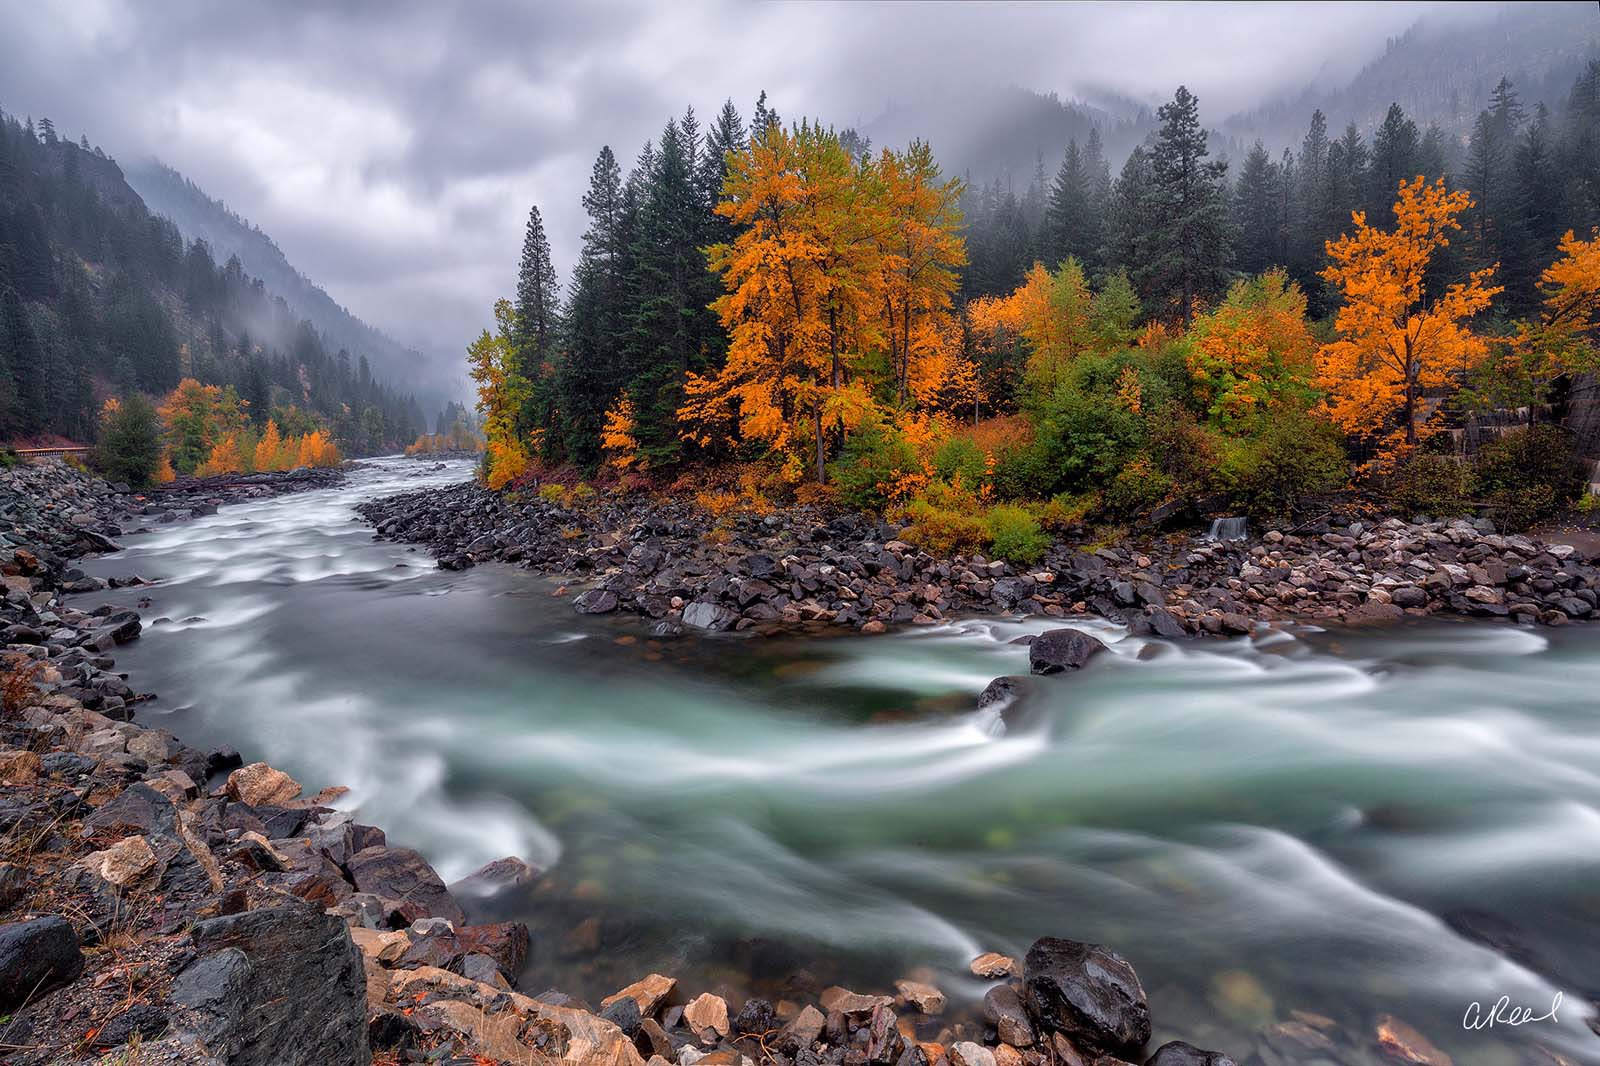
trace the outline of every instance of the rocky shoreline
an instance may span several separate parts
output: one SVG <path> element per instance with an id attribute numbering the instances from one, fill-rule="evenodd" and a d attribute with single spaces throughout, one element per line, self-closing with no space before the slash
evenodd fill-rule
<path id="1" fill-rule="evenodd" d="M 813 626 L 876 633 L 897 625 L 932 624 L 961 614 L 1097 615 L 1157 636 L 1242 635 L 1273 623 L 1360 624 L 1449 616 L 1555 625 L 1593 617 L 1600 602 L 1600 571 L 1580 549 L 1521 535 L 1501 535 L 1486 520 L 1417 521 L 1329 515 L 1307 524 L 1230 542 L 1175 534 L 1103 546 L 1058 542 L 1031 568 L 971 555 L 940 558 L 907 544 L 900 527 L 863 516 L 798 507 L 780 513 L 715 519 L 688 504 L 641 497 L 565 502 L 528 494 L 496 493 L 469 483 L 372 500 L 358 508 L 380 537 L 427 546 L 446 570 L 498 561 L 538 571 L 583 588 L 572 603 L 579 613 L 632 612 L 652 621 L 661 636 L 688 629 L 771 633 Z"/>
<path id="2" fill-rule="evenodd" d="M 331 806 L 343 790 L 333 786 L 308 797 L 289 775 L 225 748 L 202 752 L 132 720 L 138 699 L 109 654 L 141 634 L 139 613 L 107 607 L 82 610 L 63 597 L 105 587 L 71 565 L 81 553 L 115 550 L 115 535 L 212 511 L 221 504 L 333 483 L 327 472 L 191 484 L 136 498 L 58 463 L 0 470 L 0 565 L 6 592 L 0 618 L 5 678 L 0 742 L 0 1063 L 363 1064 L 373 1062 L 565 1062 L 577 1066 L 749 1066 L 1032 1066 L 1139 1061 L 1153 1033 L 1147 1000 L 1132 965 L 1107 948 L 1054 937 L 1037 940 L 1022 962 L 992 953 L 972 960 L 972 974 L 992 983 L 980 1004 L 952 1005 L 938 987 L 907 977 L 888 995 L 824 988 L 814 1002 L 748 1000 L 736 1008 L 709 990 L 692 996 L 671 977 L 652 973 L 593 1005 L 552 990 L 531 998 L 514 988 L 530 945 L 521 922 L 469 925 L 454 892 L 481 896 L 527 883 L 539 873 L 510 856 L 448 888 L 422 857 Z M 1227 1056 L 1170 1041 L 1145 1060 L 1154 1066 L 1232 1066 Z"/>

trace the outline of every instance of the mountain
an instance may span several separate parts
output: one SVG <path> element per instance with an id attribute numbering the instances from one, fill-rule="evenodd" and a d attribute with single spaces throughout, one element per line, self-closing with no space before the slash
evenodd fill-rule
<path id="1" fill-rule="evenodd" d="M 1345 84 L 1332 87 L 1312 85 L 1295 94 L 1223 121 L 1219 133 L 1244 146 L 1259 138 L 1271 149 L 1298 148 L 1314 110 L 1321 109 L 1334 136 L 1350 122 L 1369 135 L 1382 121 L 1391 103 L 1398 102 L 1422 129 L 1436 123 L 1451 141 L 1464 144 L 1474 121 L 1502 76 L 1512 80 L 1527 110 L 1542 102 L 1554 107 L 1565 96 L 1589 60 L 1600 56 L 1600 17 L 1594 3 L 1519 4 L 1483 21 L 1422 19 L 1386 45 L 1385 52 Z"/>
<path id="2" fill-rule="evenodd" d="M 203 240 L 219 262 L 236 255 L 245 273 L 261 279 L 269 290 L 282 298 L 293 312 L 310 321 L 331 348 L 367 354 L 374 372 L 403 387 L 424 393 L 455 392 L 444 386 L 443 376 L 422 353 L 405 345 L 358 318 L 292 265 L 272 238 L 219 200 L 212 198 L 180 172 L 151 157 L 130 166 L 126 173 L 127 181 L 151 210 L 172 220 L 187 241 Z"/>
<path id="3" fill-rule="evenodd" d="M 416 403 L 374 374 L 365 351 L 339 348 L 235 260 L 218 266 L 205 242 L 185 242 L 175 223 L 151 212 L 113 159 L 87 142 L 60 137 L 47 119 L 36 126 L 0 112 L 0 438 L 93 437 L 99 400 L 136 391 L 161 396 L 187 377 L 236 390 L 258 422 L 277 412 L 280 418 L 319 421 L 329 427 L 346 450 L 360 455 L 414 440 L 424 421 Z"/>

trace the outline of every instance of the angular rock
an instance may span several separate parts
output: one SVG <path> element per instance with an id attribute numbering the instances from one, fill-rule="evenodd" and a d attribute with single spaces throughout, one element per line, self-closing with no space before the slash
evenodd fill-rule
<path id="1" fill-rule="evenodd" d="M 449 886 L 450 893 L 457 896 L 490 897 L 532 883 L 539 875 L 540 871 L 518 857 L 506 857 L 491 862 Z"/>
<path id="2" fill-rule="evenodd" d="M 646 977 L 627 986 L 616 993 L 603 999 L 601 1003 L 602 1008 L 608 1007 L 617 1000 L 624 997 L 632 998 L 637 1003 L 642 1017 L 652 1017 L 656 1008 L 666 996 L 670 994 L 676 986 L 676 979 L 658 974 L 651 974 Z"/>
<path id="3" fill-rule="evenodd" d="M 931 1016 L 941 1014 L 946 1006 L 946 998 L 943 992 L 930 984 L 904 979 L 895 981 L 896 988 L 906 1001 L 922 1014 Z"/>
<path id="4" fill-rule="evenodd" d="M 473 926 L 465 926 L 455 929 L 455 936 L 464 951 L 482 954 L 494 960 L 508 980 L 515 981 L 526 961 L 531 943 L 529 928 L 522 922 L 511 921 Z"/>
<path id="5" fill-rule="evenodd" d="M 986 952 L 973 959 L 969 966 L 970 972 L 976 976 L 987 979 L 998 980 L 1014 975 L 1018 972 L 1017 963 L 1013 958 L 996 952 Z"/>
<path id="6" fill-rule="evenodd" d="M 364 849 L 351 858 L 346 868 L 358 891 L 373 893 L 399 902 L 402 910 L 412 917 L 442 917 L 457 925 L 464 924 L 465 916 L 437 874 L 415 850 L 379 846 Z"/>
<path id="7" fill-rule="evenodd" d="M 1151 1020 L 1146 995 L 1132 966 L 1121 956 L 1101 946 L 1054 937 L 1036 940 L 1023 960 L 1027 1007 L 1037 1024 L 1046 1031 L 1060 1033 L 1087 1050 L 1123 1055 L 1137 1053 L 1151 1038 Z"/>
<path id="8" fill-rule="evenodd" d="M 157 858 L 145 837 L 136 835 L 124 838 L 105 850 L 94 852 L 80 860 L 80 864 L 113 887 L 120 889 L 132 884 L 156 866 Z"/>
<path id="9" fill-rule="evenodd" d="M 1173 1041 L 1163 1045 L 1146 1061 L 1145 1066 L 1236 1066 L 1233 1060 L 1223 1053 L 1203 1050 L 1183 1041 Z"/>
<path id="10" fill-rule="evenodd" d="M 970 1041 L 960 1041 L 951 1045 L 947 1054 L 951 1066 L 996 1066 L 995 1055 L 990 1049 Z"/>
<path id="11" fill-rule="evenodd" d="M 78 936 L 70 923 L 56 915 L 0 925 L 0 1013 L 8 1013 L 26 1003 L 34 1002 L 77 977 L 84 967 Z"/>
<path id="12" fill-rule="evenodd" d="M 170 998 L 183 1009 L 173 1020 L 176 1028 L 195 1034 L 216 1057 L 234 1066 L 365 1066 L 371 1061 L 366 1020 L 366 982 L 361 955 L 338 918 L 301 904 L 245 912 L 198 922 L 190 933 L 198 958 L 175 979 Z"/>
<path id="13" fill-rule="evenodd" d="M 283 805 L 301 795 L 302 786 L 286 773 L 276 769 L 263 762 L 257 762 L 233 771 L 229 774 L 226 785 L 226 793 L 229 797 L 253 807 L 268 805 Z"/>
<path id="14" fill-rule="evenodd" d="M 1036 1035 L 1022 1000 L 1017 991 L 1008 984 L 992 986 L 986 993 L 983 1004 L 984 1017 L 995 1027 L 1000 1040 L 1017 1048 L 1032 1046 L 1035 1042 Z"/>
<path id="15" fill-rule="evenodd" d="M 727 1036 L 730 1031 L 729 1011 L 726 1001 L 711 993 L 703 993 L 685 1005 L 683 1014 L 684 1020 L 695 1033 L 703 1038 L 708 1031 L 718 1037 Z"/>
<path id="16" fill-rule="evenodd" d="M 83 822 L 87 834 L 119 837 L 134 834 L 149 836 L 172 836 L 175 832 L 176 809 L 169 798 L 146 784 L 140 782 L 131 785 L 100 807 Z"/>

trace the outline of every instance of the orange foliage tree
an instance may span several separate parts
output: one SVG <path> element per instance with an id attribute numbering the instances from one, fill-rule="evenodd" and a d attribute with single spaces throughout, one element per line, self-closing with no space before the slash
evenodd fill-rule
<path id="1" fill-rule="evenodd" d="M 208 477 L 243 472 L 245 468 L 244 460 L 239 445 L 238 436 L 234 433 L 229 433 L 212 447 L 207 459 L 195 469 L 194 474 L 199 477 Z"/>
<path id="2" fill-rule="evenodd" d="M 271 471 L 277 469 L 278 458 L 282 448 L 282 441 L 276 421 L 269 418 L 267 426 L 254 450 L 254 468 L 258 471 Z"/>
<path id="3" fill-rule="evenodd" d="M 210 457 L 212 450 L 228 435 L 241 433 L 245 427 L 244 404 L 231 387 L 221 388 L 215 385 L 202 385 L 194 378 L 184 378 L 159 408 L 159 414 L 166 429 L 169 458 L 179 472 L 192 472 Z"/>
<path id="4" fill-rule="evenodd" d="M 1466 191 L 1448 191 L 1442 180 L 1430 185 L 1421 177 L 1399 185 L 1394 230 L 1384 231 L 1369 225 L 1363 212 L 1353 213 L 1355 231 L 1327 244 L 1330 263 L 1321 275 L 1339 288 L 1344 299 L 1334 322 L 1339 337 L 1317 353 L 1318 383 L 1326 391 L 1325 408 L 1329 417 L 1348 433 L 1381 435 L 1384 458 L 1393 459 L 1409 451 L 1431 432 L 1433 421 L 1423 402 L 1425 392 L 1451 384 L 1487 355 L 1486 340 L 1472 331 L 1467 321 L 1488 306 L 1501 287 L 1489 285 L 1494 266 L 1471 273 L 1466 281 L 1451 283 L 1440 296 L 1429 295 L 1424 278 L 1436 252 L 1449 245 L 1449 234 L 1461 228 L 1457 217 L 1473 205 Z"/>
<path id="5" fill-rule="evenodd" d="M 630 398 L 625 393 L 605 412 L 601 440 L 602 449 L 607 464 L 618 470 L 625 470 L 639 461 L 639 440 L 635 434 L 636 426 L 635 408 Z"/>

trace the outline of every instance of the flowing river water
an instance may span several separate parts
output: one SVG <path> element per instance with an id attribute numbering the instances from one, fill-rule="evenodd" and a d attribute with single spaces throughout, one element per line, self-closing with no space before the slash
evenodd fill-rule
<path id="1" fill-rule="evenodd" d="M 1380 1062 L 1373 1035 L 1382 1015 L 1399 1017 L 1464 1065 L 1600 1060 L 1600 1040 L 1585 1027 L 1600 981 L 1600 632 L 1468 625 L 1169 644 L 1082 620 L 1113 649 L 1082 675 L 1042 680 L 1014 723 L 972 707 L 993 676 L 1027 672 L 1026 650 L 1008 643 L 1045 623 L 973 620 L 875 638 L 758 640 L 726 636 L 655 641 L 636 620 L 578 617 L 552 581 L 504 565 L 444 573 L 422 551 L 379 542 L 350 509 L 358 499 L 469 477 L 469 464 L 388 459 L 359 464 L 345 487 L 226 507 L 217 515 L 124 538 L 124 551 L 88 564 L 99 575 L 141 574 L 158 585 L 108 594 L 115 603 L 149 597 L 144 638 L 118 653 L 136 689 L 160 693 L 138 713 L 196 746 L 225 743 L 291 772 L 309 788 L 348 784 L 347 806 L 430 859 L 448 881 L 502 855 L 519 855 L 550 872 L 524 894 L 466 903 L 475 919 L 519 917 L 534 930 L 525 991 L 553 986 L 593 1000 L 652 970 L 680 975 L 689 989 L 779 995 L 817 981 L 877 992 L 911 972 L 931 977 L 958 1001 L 982 995 L 965 964 L 984 949 L 1020 955 L 1041 934 L 1104 942 L 1131 959 L 1149 992 L 1157 1033 L 1266 1062 Z M 1264 1053 L 1261 1030 L 1299 1010 L 1335 1019 L 1335 1049 L 1318 1054 L 1280 1040 Z M 1506 997 L 1542 1016 L 1564 995 L 1555 1019 L 1466 1030 L 1467 1005 Z"/>

